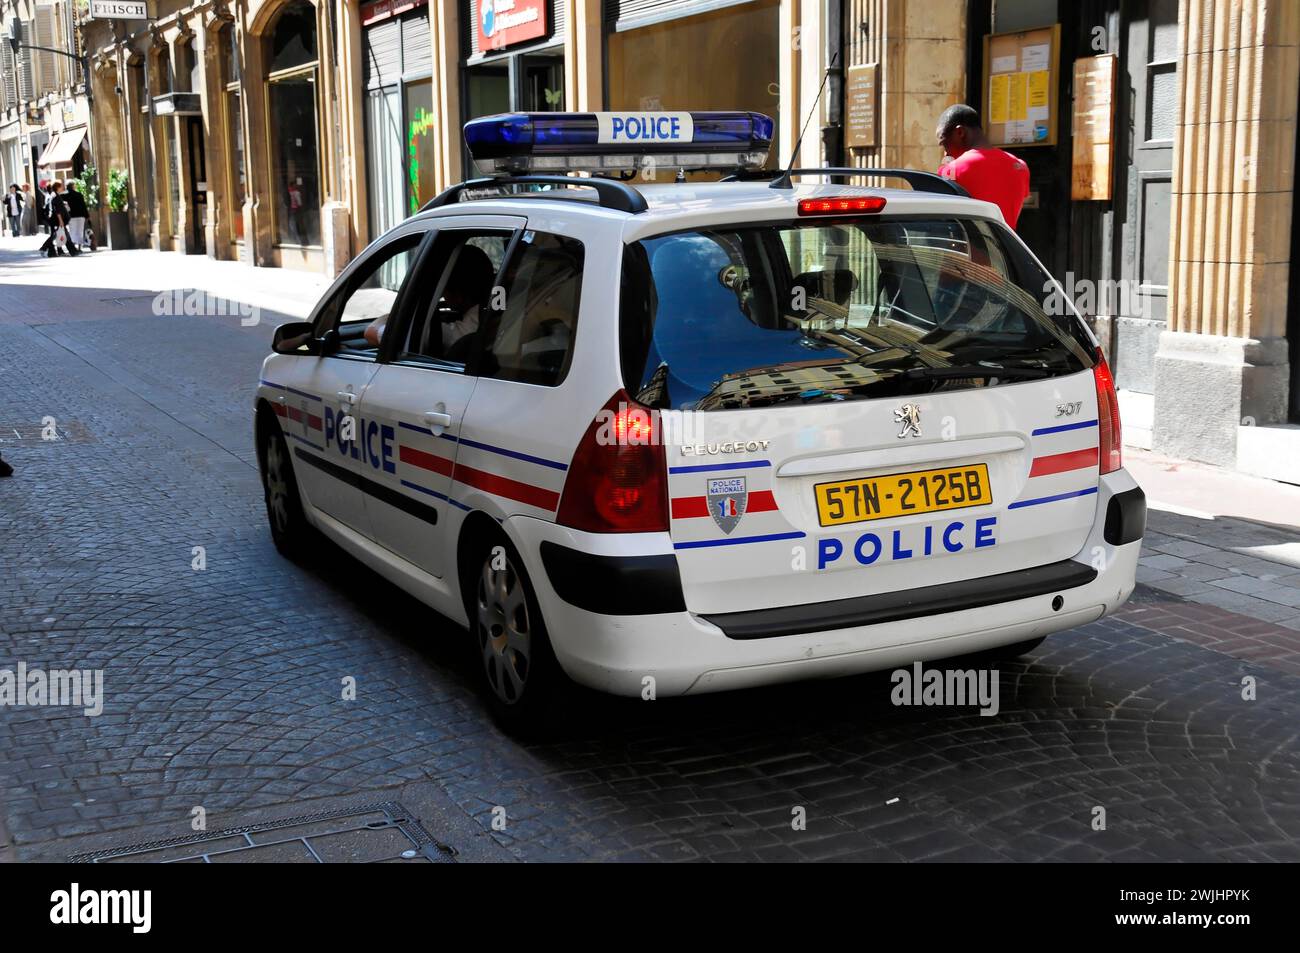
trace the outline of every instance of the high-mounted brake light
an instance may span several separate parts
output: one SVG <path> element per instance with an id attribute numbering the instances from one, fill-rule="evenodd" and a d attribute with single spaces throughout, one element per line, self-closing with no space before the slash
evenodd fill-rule
<path id="1" fill-rule="evenodd" d="M 879 212 L 886 205 L 886 198 L 878 196 L 844 197 L 803 199 L 798 202 L 798 214 L 802 216 L 813 215 L 838 215 Z"/>
<path id="2" fill-rule="evenodd" d="M 1099 347 L 1096 352 L 1097 362 L 1093 368 L 1095 381 L 1098 411 L 1100 473 L 1105 474 L 1122 468 L 1122 438 L 1120 414 L 1114 379 L 1102 351 Z"/>
<path id="3" fill-rule="evenodd" d="M 643 168 L 648 162 L 667 169 L 733 169 L 760 168 L 766 163 L 774 126 L 772 118 L 752 112 L 598 112 L 594 113 L 509 113 L 473 119 L 464 126 L 465 141 L 475 162 L 483 172 L 534 173 L 580 171 L 616 171 Z"/>
<path id="4" fill-rule="evenodd" d="M 666 474 L 666 459 L 657 412 L 632 400 L 622 389 L 611 398 L 588 427 L 570 463 L 557 515 L 558 524 L 594 533 L 642 532 L 666 532 L 669 520 Z"/>

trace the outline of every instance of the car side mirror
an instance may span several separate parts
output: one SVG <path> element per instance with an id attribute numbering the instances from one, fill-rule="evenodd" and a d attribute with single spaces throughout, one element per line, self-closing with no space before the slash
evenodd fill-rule
<path id="1" fill-rule="evenodd" d="M 308 353 L 314 354 L 319 352 L 319 342 L 314 336 L 314 326 L 309 322 L 293 322 L 278 326 L 274 333 L 272 343 L 272 350 L 278 354 L 300 354 L 305 345 Z"/>

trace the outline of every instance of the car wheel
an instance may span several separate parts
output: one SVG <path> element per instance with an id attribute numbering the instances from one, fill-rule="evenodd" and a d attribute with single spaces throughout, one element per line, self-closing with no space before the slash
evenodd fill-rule
<path id="1" fill-rule="evenodd" d="M 277 424 L 272 423 L 264 428 L 262 451 L 260 457 L 265 503 L 273 541 L 282 554 L 292 557 L 300 555 L 306 550 L 310 529 L 305 517 L 286 442 Z"/>
<path id="2" fill-rule="evenodd" d="M 516 550 L 501 536 L 479 547 L 469 565 L 467 608 L 486 695 L 499 724 L 513 734 L 533 733 L 549 725 L 553 706 L 564 678 L 550 646 L 546 627 L 527 573 Z"/>

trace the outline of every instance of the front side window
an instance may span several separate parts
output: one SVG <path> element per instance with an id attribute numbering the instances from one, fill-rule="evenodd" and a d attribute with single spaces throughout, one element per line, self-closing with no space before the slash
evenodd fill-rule
<path id="1" fill-rule="evenodd" d="M 707 410 L 873 398 L 996 385 L 1077 372 L 1093 365 L 1088 339 L 1072 315 L 1052 316 L 1044 309 L 1049 290 L 993 223 L 975 219 L 870 219 L 837 222 L 761 225 L 665 235 L 629 245 L 624 258 L 621 327 L 623 372 L 630 391 L 652 407 Z"/>
<path id="2" fill-rule="evenodd" d="M 374 360 L 378 354 L 378 345 L 389 320 L 393 318 L 396 303 L 414 264 L 424 235 L 413 234 L 396 239 L 378 250 L 359 267 L 346 284 L 321 312 L 316 329 L 318 338 L 331 330 L 337 330 L 338 336 L 337 355 Z"/>
<path id="3" fill-rule="evenodd" d="M 437 234 L 412 294 L 409 325 L 404 332 L 397 359 L 431 364 L 447 369 L 462 370 L 479 346 L 481 326 L 492 303 L 493 288 L 512 235 L 510 231 L 449 229 Z"/>

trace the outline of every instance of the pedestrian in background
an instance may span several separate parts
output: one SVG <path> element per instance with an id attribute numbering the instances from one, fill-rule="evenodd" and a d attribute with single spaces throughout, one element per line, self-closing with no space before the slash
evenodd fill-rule
<path id="1" fill-rule="evenodd" d="M 48 216 L 50 227 L 50 235 L 40 249 L 41 253 L 52 259 L 65 252 L 73 257 L 79 252 L 67 240 L 67 226 L 70 216 L 68 205 L 62 193 L 62 183 L 56 180 L 51 185 L 48 207 Z"/>
<path id="2" fill-rule="evenodd" d="M 4 200 L 6 214 L 13 237 L 19 237 L 24 203 L 24 199 L 17 184 L 11 184 Z"/>
<path id="3" fill-rule="evenodd" d="M 940 118 L 936 133 L 938 144 L 943 148 L 946 160 L 939 166 L 938 173 L 942 176 L 956 181 L 974 198 L 998 205 L 1009 227 L 1014 230 L 1023 204 L 1029 193 L 1029 171 L 1024 161 L 990 144 L 981 126 L 977 112 L 969 105 L 959 104 L 947 108 Z"/>
<path id="4" fill-rule="evenodd" d="M 68 241 L 74 255 L 79 251 L 85 239 L 86 226 L 88 219 L 88 210 L 84 197 L 78 192 L 76 180 L 69 179 L 64 197 L 69 209 L 68 232 Z"/>
<path id="5" fill-rule="evenodd" d="M 22 215 L 21 229 L 24 236 L 34 236 L 37 232 L 37 203 L 31 192 L 31 186 L 27 183 L 23 183 L 22 188 L 25 205 Z"/>

